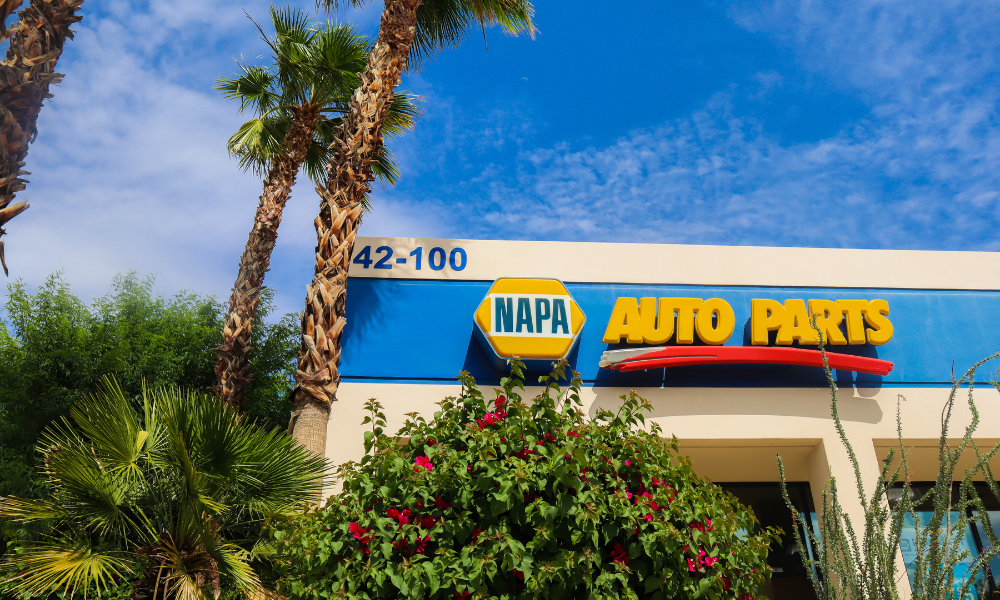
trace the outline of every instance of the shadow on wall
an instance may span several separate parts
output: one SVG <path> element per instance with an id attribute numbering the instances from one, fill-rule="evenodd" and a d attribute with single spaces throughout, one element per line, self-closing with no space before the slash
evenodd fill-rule
<path id="1" fill-rule="evenodd" d="M 730 388 L 706 388 L 695 391 L 689 390 L 682 392 L 672 388 L 642 390 L 641 395 L 652 403 L 650 417 L 752 415 L 804 417 L 830 419 L 830 394 L 828 388 L 812 389 L 795 388 L 734 390 Z M 848 389 L 843 389 L 839 404 L 840 415 L 843 421 L 875 424 L 882 421 L 884 415 L 878 403 L 870 398 L 847 395 Z M 621 405 L 620 397 L 627 389 L 595 388 L 596 397 L 589 409 L 590 416 L 594 417 L 598 408 L 614 411 Z"/>

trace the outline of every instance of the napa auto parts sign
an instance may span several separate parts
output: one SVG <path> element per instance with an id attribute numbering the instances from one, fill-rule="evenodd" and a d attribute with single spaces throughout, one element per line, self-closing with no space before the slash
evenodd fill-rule
<path id="1" fill-rule="evenodd" d="M 749 346 L 723 346 L 731 337 L 737 325 L 733 307 L 722 298 L 646 297 L 618 297 L 601 341 L 616 347 L 603 353 L 600 367 L 620 371 L 712 364 L 777 364 L 822 367 L 822 357 L 817 348 L 820 334 L 826 346 L 829 368 L 885 376 L 894 368 L 890 361 L 836 352 L 837 345 L 884 345 L 892 339 L 893 331 L 887 300 L 866 300 L 788 299 L 783 302 L 770 299 L 751 299 Z M 564 284 L 554 279 L 500 278 L 494 282 L 474 314 L 476 336 L 500 369 L 509 358 L 520 357 L 528 366 L 545 369 L 551 361 L 569 357 L 576 345 L 586 317 Z M 810 316 L 814 316 L 819 333 L 810 325 Z"/>

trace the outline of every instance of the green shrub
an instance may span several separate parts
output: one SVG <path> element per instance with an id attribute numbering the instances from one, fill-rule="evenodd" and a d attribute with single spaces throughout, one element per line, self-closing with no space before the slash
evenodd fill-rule
<path id="1" fill-rule="evenodd" d="M 515 362 L 513 374 L 488 402 L 469 375 L 462 373 L 462 396 L 444 400 L 430 423 L 413 414 L 394 438 L 383 434 L 385 422 L 377 402 L 369 400 L 371 431 L 366 433 L 366 457 L 341 469 L 344 490 L 324 507 L 275 532 L 281 592 L 293 600 L 328 598 L 547 598 L 750 598 L 769 575 L 766 558 L 775 530 L 761 531 L 751 511 L 717 486 L 695 476 L 688 459 L 677 456 L 676 440 L 666 442 L 655 424 L 643 430 L 649 403 L 632 393 L 623 397 L 617 413 L 599 410 L 593 420 L 586 419 L 580 407 L 578 374 L 565 391 L 557 385 L 566 365 L 540 381 L 547 387 L 532 403 L 521 403 L 521 365 Z"/>

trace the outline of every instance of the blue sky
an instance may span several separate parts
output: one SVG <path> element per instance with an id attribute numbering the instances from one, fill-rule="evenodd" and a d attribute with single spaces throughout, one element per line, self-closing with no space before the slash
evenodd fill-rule
<path id="1" fill-rule="evenodd" d="M 362 234 L 439 237 L 961 250 L 1000 250 L 1000 124 L 998 120 L 1000 3 L 939 0 L 638 2 L 616 12 L 606 2 L 537 0 L 535 40 L 476 33 L 461 48 L 443 53 L 401 87 L 424 98 L 424 116 L 413 132 L 392 143 L 404 177 L 395 188 L 377 189 Z M 176 0 L 170 3 L 118 0 L 91 0 L 59 66 L 67 77 L 41 115 L 38 139 L 27 156 L 31 183 L 19 196 L 33 207 L 8 225 L 7 252 L 12 275 L 33 286 L 58 269 L 84 298 L 106 292 L 114 274 L 130 269 L 156 274 L 163 293 L 184 289 L 227 297 L 260 193 L 260 181 L 241 172 L 225 152 L 225 140 L 241 123 L 235 106 L 211 90 L 216 77 L 233 72 L 235 55 L 257 56 L 264 47 L 243 11 L 266 22 L 264 1 Z M 277 289 L 280 310 L 297 311 L 311 273 L 317 199 L 308 182 L 296 186 L 284 218 L 268 284 Z M 338 15 L 374 35 L 381 4 Z"/>

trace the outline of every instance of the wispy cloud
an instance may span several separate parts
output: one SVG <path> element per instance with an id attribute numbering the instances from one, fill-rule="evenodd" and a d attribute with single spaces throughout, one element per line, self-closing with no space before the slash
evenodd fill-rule
<path id="1" fill-rule="evenodd" d="M 755 118 L 735 108 L 748 99 L 759 99 L 784 82 L 780 71 L 762 72 L 751 86 L 730 86 L 694 113 L 646 130 L 634 131 L 605 146 L 581 147 L 568 143 L 507 153 L 505 161 L 481 157 L 478 171 L 419 193 L 403 189 L 392 192 L 401 201 L 450 213 L 449 230 L 457 236 L 733 244 L 969 249 L 999 249 L 997 208 L 1000 195 L 1000 125 L 997 118 L 997 52 L 993 33 L 1000 24 L 1000 5 L 926 2 L 781 2 L 732 6 L 731 16 L 745 28 L 773 38 L 788 48 L 802 67 L 818 72 L 867 103 L 871 113 L 824 140 L 787 144 Z M 476 138 L 488 138 L 489 125 L 466 120 L 461 137 L 440 129 L 424 136 L 443 138 L 436 142 L 413 140 L 422 150 L 444 146 L 452 157 L 478 150 Z"/>

